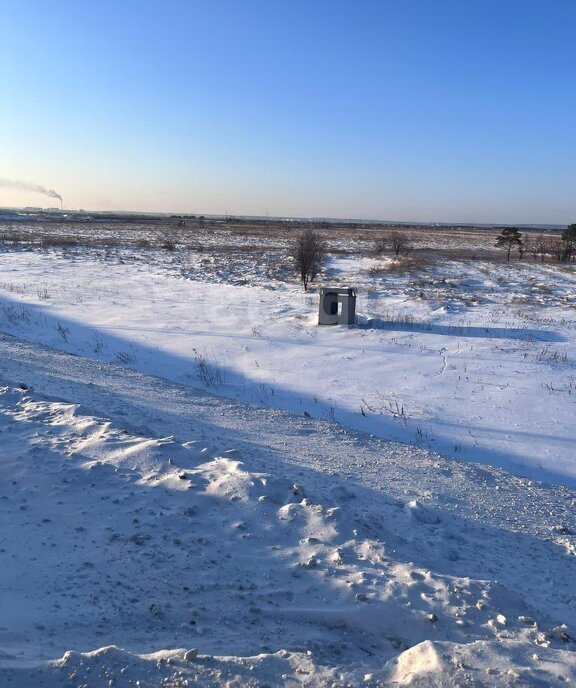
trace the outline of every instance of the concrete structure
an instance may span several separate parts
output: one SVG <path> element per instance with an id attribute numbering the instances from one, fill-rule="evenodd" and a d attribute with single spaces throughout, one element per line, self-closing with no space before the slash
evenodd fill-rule
<path id="1" fill-rule="evenodd" d="M 320 289 L 319 317 L 319 325 L 355 324 L 356 293 L 353 288 L 329 288 L 328 287 Z"/>

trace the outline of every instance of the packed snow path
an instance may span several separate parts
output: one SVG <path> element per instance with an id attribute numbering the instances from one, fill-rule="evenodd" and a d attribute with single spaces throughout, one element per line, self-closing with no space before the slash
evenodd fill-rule
<path id="1" fill-rule="evenodd" d="M 535 685 L 560 685 L 576 680 L 573 629 L 576 622 L 576 494 L 565 487 L 547 486 L 488 467 L 446 459 L 427 451 L 358 434 L 331 423 L 237 403 L 121 367 L 72 356 L 2 335 L 0 339 L 1 436 L 0 554 L 8 563 L 0 572 L 1 605 L 0 685 L 69 685 L 70 677 L 100 686 L 123 667 L 126 678 L 147 685 L 186 685 L 191 657 L 174 651 L 151 657 L 131 655 L 178 647 L 197 647 L 202 660 L 192 664 L 195 678 L 213 686 L 240 675 L 239 685 L 278 684 L 282 674 L 287 685 L 391 681 L 421 685 L 428 673 L 468 685 L 505 685 L 521 677 Z M 68 654 L 61 662 L 30 671 L 26 662 L 116 643 L 129 652 L 108 649 L 92 655 Z"/>

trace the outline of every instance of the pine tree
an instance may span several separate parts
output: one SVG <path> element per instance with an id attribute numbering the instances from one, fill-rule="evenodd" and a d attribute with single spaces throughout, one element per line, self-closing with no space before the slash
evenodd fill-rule
<path id="1" fill-rule="evenodd" d="M 501 234 L 497 237 L 495 247 L 503 247 L 507 249 L 507 260 L 510 261 L 510 253 L 513 246 L 522 246 L 522 234 L 516 227 L 507 227 L 502 229 Z"/>
<path id="2" fill-rule="evenodd" d="M 576 224 L 570 224 L 564 231 L 561 236 L 563 242 L 565 247 L 564 253 L 562 258 L 563 262 L 567 262 L 576 255 Z"/>

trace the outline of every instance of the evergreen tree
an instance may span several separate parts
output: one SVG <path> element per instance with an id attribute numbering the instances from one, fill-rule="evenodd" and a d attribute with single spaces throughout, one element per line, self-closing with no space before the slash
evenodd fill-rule
<path id="1" fill-rule="evenodd" d="M 522 234 L 516 227 L 507 227 L 502 229 L 501 234 L 497 237 L 495 247 L 503 247 L 507 249 L 507 260 L 510 261 L 510 253 L 513 246 L 522 246 Z"/>
<path id="2" fill-rule="evenodd" d="M 564 231 L 561 236 L 563 242 L 565 247 L 562 259 L 563 262 L 567 262 L 576 255 L 576 224 L 570 224 Z"/>

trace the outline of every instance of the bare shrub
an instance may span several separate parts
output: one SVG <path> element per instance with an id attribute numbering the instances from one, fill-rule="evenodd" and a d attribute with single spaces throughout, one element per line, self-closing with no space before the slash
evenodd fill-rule
<path id="1" fill-rule="evenodd" d="M 536 360 L 541 362 L 558 363 L 568 363 L 568 357 L 566 352 L 560 352 L 557 350 L 551 348 L 550 345 L 545 345 L 542 349 L 537 352 Z"/>
<path id="2" fill-rule="evenodd" d="M 371 277 L 376 278 L 384 276 L 388 273 L 389 269 L 389 265 L 385 264 L 381 264 L 383 265 L 379 265 L 371 266 L 368 270 L 368 275 Z"/>
<path id="3" fill-rule="evenodd" d="M 26 324 L 28 325 L 32 323 L 33 319 L 31 310 L 25 306 L 15 306 L 8 304 L 2 304 L 0 307 L 0 311 L 4 319 L 13 326 L 17 326 L 22 324 Z"/>
<path id="4" fill-rule="evenodd" d="M 64 342 L 68 343 L 68 337 L 70 333 L 70 329 L 69 328 L 64 326 L 58 321 L 57 325 L 53 327 L 63 340 Z"/>
<path id="5" fill-rule="evenodd" d="M 169 251 L 174 251 L 180 239 L 180 234 L 177 229 L 173 227 L 169 227 L 165 229 L 162 242 L 161 247 L 162 248 Z"/>
<path id="6" fill-rule="evenodd" d="M 428 324 L 425 320 L 418 318 L 412 314 L 408 313 L 394 313 L 387 310 L 382 310 L 380 314 L 381 319 L 389 323 L 400 324 L 405 325 L 424 324 Z"/>
<path id="7" fill-rule="evenodd" d="M 93 348 L 93 352 L 95 353 L 99 353 L 103 350 L 105 345 L 104 342 L 102 335 L 97 331 L 95 331 L 95 340 Z"/>
<path id="8" fill-rule="evenodd" d="M 161 246 L 162 249 L 170 251 L 174 251 L 176 247 L 176 242 L 170 238 L 166 238 L 163 242 Z"/>
<path id="9" fill-rule="evenodd" d="M 387 265 L 387 273 L 398 273 L 413 272 L 424 269 L 432 264 L 432 261 L 423 256 L 405 256 L 396 258 Z"/>
<path id="10" fill-rule="evenodd" d="M 0 288 L 9 292 L 14 293 L 25 294 L 29 292 L 31 288 L 31 285 L 25 284 L 21 284 L 14 282 L 4 281 L 0 281 Z"/>
<path id="11" fill-rule="evenodd" d="M 202 383 L 209 387 L 215 387 L 224 383 L 224 372 L 221 366 L 215 358 L 206 352 L 200 352 L 194 348 L 193 350 L 195 363 L 198 376 Z"/>
<path id="12" fill-rule="evenodd" d="M 116 359 L 119 364 L 127 365 L 135 363 L 136 359 L 135 355 L 133 353 L 124 351 L 120 351 L 116 353 Z"/>
<path id="13" fill-rule="evenodd" d="M 66 248 L 78 246 L 80 242 L 77 238 L 69 236 L 43 236 L 41 239 L 41 244 L 43 247 Z"/>

